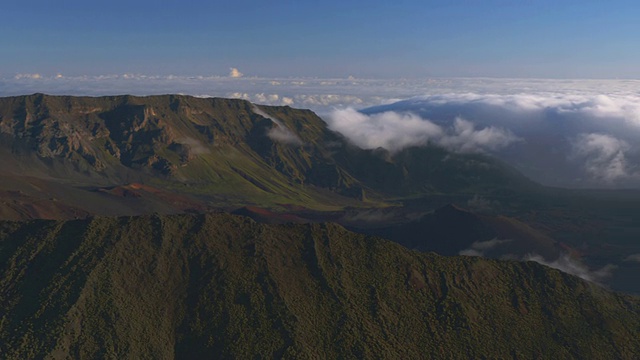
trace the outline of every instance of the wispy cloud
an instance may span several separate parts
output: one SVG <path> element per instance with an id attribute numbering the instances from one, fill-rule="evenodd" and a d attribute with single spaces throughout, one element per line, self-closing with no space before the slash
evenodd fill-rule
<path id="1" fill-rule="evenodd" d="M 552 260 L 546 259 L 542 256 L 534 253 L 521 256 L 509 253 L 498 253 L 501 259 L 506 259 L 520 261 L 532 261 L 550 267 L 595 283 L 602 283 L 612 276 L 617 266 L 612 264 L 608 264 L 599 269 L 593 270 L 578 260 L 565 253 Z M 497 249 L 504 244 L 510 243 L 513 240 L 502 240 L 496 238 L 486 241 L 474 242 L 470 247 L 459 252 L 459 255 L 484 257 L 493 250 Z"/>
<path id="2" fill-rule="evenodd" d="M 585 163 L 585 170 L 596 179 L 602 180 L 609 183 L 622 178 L 627 178 L 635 175 L 630 171 L 625 154 L 631 148 L 627 142 L 616 138 L 610 135 L 593 133 L 591 134 L 579 134 L 573 142 L 573 156 L 580 159 L 584 159 Z"/>
<path id="3" fill-rule="evenodd" d="M 633 254 L 628 256 L 623 260 L 626 261 L 640 262 L 640 253 L 636 254 Z"/>
<path id="4" fill-rule="evenodd" d="M 474 256 L 484 256 L 486 251 L 493 249 L 503 244 L 513 241 L 509 239 L 499 239 L 495 238 L 490 240 L 484 241 L 477 241 L 472 243 L 470 247 L 459 252 L 459 255 Z"/>
<path id="5" fill-rule="evenodd" d="M 267 133 L 266 135 L 274 141 L 285 144 L 297 146 L 303 145 L 303 141 L 293 132 L 289 129 L 286 126 L 283 122 L 278 119 L 267 114 L 256 106 L 253 107 L 253 112 L 259 115 L 272 121 L 274 125 Z"/>
<path id="6" fill-rule="evenodd" d="M 177 143 L 181 144 L 186 145 L 190 148 L 191 152 L 195 155 L 206 154 L 210 152 L 210 150 L 199 141 L 193 138 L 189 137 L 183 137 L 175 140 Z"/>
<path id="7" fill-rule="evenodd" d="M 559 270 L 579 277 L 585 280 L 593 282 L 600 283 L 612 276 L 613 271 L 618 267 L 614 265 L 609 264 L 597 270 L 592 270 L 583 264 L 576 260 L 572 259 L 569 255 L 565 254 L 553 261 L 546 260 L 540 255 L 532 254 L 534 255 L 529 255 L 524 258 L 525 261 L 533 261 Z"/>

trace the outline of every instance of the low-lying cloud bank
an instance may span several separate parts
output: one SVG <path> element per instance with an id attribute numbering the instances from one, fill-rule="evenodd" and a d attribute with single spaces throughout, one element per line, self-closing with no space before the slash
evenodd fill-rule
<path id="1" fill-rule="evenodd" d="M 331 129 L 345 135 L 355 144 L 366 149 L 384 148 L 394 152 L 410 146 L 422 146 L 430 144 L 441 146 L 454 151 L 463 152 L 477 152 L 502 148 L 521 140 L 507 130 L 490 126 L 477 130 L 474 124 L 461 118 L 455 118 L 451 126 L 441 126 L 410 112 L 399 113 L 391 111 L 368 115 L 349 108 L 348 109 L 336 110 L 326 119 Z"/>
<path id="2" fill-rule="evenodd" d="M 516 167 L 533 179 L 549 185 L 573 187 L 640 187 L 640 95 L 627 94 L 607 95 L 583 94 L 560 94 L 556 93 L 504 95 L 497 94 L 454 93 L 417 97 L 387 105 L 368 108 L 357 112 L 350 110 L 335 110 L 328 119 L 331 128 L 342 133 L 358 145 L 365 147 L 381 146 L 396 152 L 407 146 L 434 144 L 456 151 L 489 152 Z"/>

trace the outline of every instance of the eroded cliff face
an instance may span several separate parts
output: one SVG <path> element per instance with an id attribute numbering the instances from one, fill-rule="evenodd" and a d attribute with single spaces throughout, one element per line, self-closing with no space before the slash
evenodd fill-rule
<path id="1" fill-rule="evenodd" d="M 501 186 L 519 186 L 527 183 L 526 179 L 487 157 L 455 154 L 436 148 L 411 149 L 392 156 L 385 149 L 363 150 L 349 144 L 342 136 L 329 130 L 324 122 L 311 111 L 280 107 L 259 106 L 243 100 L 204 98 L 174 95 L 141 97 L 123 96 L 90 98 L 89 97 L 34 95 L 0 99 L 0 132 L 13 153 L 26 154 L 67 169 L 67 174 L 124 179 L 123 169 L 154 177 L 200 185 L 213 183 L 231 185 L 248 182 L 262 191 L 283 195 L 294 186 L 310 185 L 364 201 L 365 194 L 403 196 L 427 192 Z M 452 179 L 450 173 L 458 174 Z"/>

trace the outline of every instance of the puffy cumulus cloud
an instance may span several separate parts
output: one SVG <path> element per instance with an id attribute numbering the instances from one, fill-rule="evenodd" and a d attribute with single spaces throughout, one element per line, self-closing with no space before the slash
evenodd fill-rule
<path id="1" fill-rule="evenodd" d="M 266 134 L 268 137 L 274 141 L 288 145 L 299 146 L 303 145 L 303 141 L 292 131 L 286 127 L 286 126 L 282 121 L 267 114 L 256 106 L 252 107 L 253 112 L 259 115 L 272 121 L 274 125 Z"/>
<path id="2" fill-rule="evenodd" d="M 632 176 L 629 171 L 625 153 L 630 150 L 630 146 L 626 141 L 618 139 L 610 135 L 604 134 L 591 133 L 578 135 L 573 142 L 573 156 L 579 158 L 585 158 L 585 170 L 595 178 L 600 179 L 607 182 L 611 182 L 621 178 L 626 178 Z"/>
<path id="3" fill-rule="evenodd" d="M 233 93 L 228 93 L 227 92 L 226 97 L 236 99 L 242 99 L 252 101 L 252 97 L 251 95 L 247 93 L 237 92 L 231 92 Z"/>
<path id="4" fill-rule="evenodd" d="M 330 128 L 343 134 L 355 144 L 366 149 L 371 149 L 381 147 L 394 152 L 410 146 L 422 146 L 430 144 L 438 145 L 454 151 L 463 152 L 473 152 L 490 151 L 504 147 L 518 140 L 513 134 L 508 131 L 493 127 L 488 127 L 478 130 L 472 123 L 457 117 L 452 127 L 442 127 L 413 113 L 386 112 L 368 115 L 349 108 L 334 111 L 327 119 Z"/>
<path id="5" fill-rule="evenodd" d="M 229 74 L 228 76 L 232 78 L 241 78 L 244 74 L 240 72 L 237 68 L 232 68 L 234 67 L 230 68 Z"/>
<path id="6" fill-rule="evenodd" d="M 331 129 L 341 133 L 346 136 L 357 146 L 367 149 L 372 149 L 380 147 L 393 151 L 397 151 L 408 146 L 426 145 L 430 140 L 442 137 L 443 132 L 440 127 L 411 113 L 402 113 L 388 112 L 372 115 L 366 115 L 351 108 L 340 110 L 335 110 L 327 120 Z"/>
<path id="7" fill-rule="evenodd" d="M 527 256 L 522 260 L 527 261 L 533 261 L 579 277 L 585 280 L 593 282 L 600 283 L 610 277 L 617 266 L 609 264 L 597 270 L 592 270 L 580 262 L 571 258 L 569 255 L 565 254 L 561 256 L 557 259 L 552 261 L 545 260 L 542 256 L 536 254 L 532 254 Z"/>
<path id="8" fill-rule="evenodd" d="M 289 106 L 294 105 L 294 100 L 290 97 L 283 96 L 281 101 L 283 105 L 287 105 Z"/>

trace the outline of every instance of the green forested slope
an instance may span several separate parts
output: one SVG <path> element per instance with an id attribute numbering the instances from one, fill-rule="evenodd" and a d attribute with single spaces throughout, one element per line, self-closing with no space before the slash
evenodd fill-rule
<path id="1" fill-rule="evenodd" d="M 640 301 L 636 298 L 614 293 L 561 272 L 533 263 L 504 262 L 470 257 L 444 257 L 410 251 L 390 242 L 358 235 L 333 224 L 293 225 L 262 225 L 240 216 L 216 214 L 106 218 L 66 221 L 0 222 L 0 358 L 52 358 L 315 358 L 563 358 L 634 359 L 640 352 Z"/>

